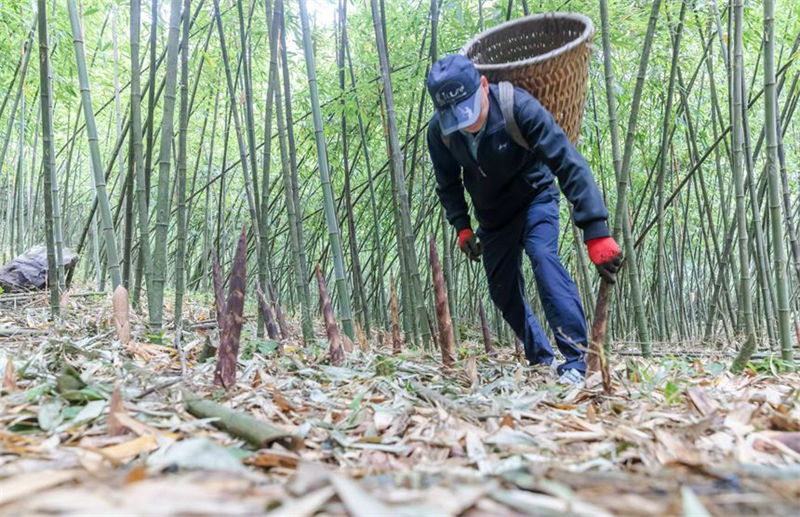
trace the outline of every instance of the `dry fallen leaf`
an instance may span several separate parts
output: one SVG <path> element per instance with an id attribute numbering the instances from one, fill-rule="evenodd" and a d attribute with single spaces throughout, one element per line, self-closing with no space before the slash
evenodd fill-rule
<path id="1" fill-rule="evenodd" d="M 784 452 L 786 448 L 800 454 L 800 432 L 768 431 L 761 431 L 753 435 L 754 441 L 754 447 L 758 450 L 770 453 L 777 453 Z"/>
<path id="2" fill-rule="evenodd" d="M 327 486 L 308 493 L 297 499 L 284 502 L 282 506 L 268 514 L 269 517 L 310 517 L 318 512 L 321 507 L 337 493 L 332 486 Z"/>
<path id="3" fill-rule="evenodd" d="M 660 446 L 657 450 L 657 456 L 663 464 L 676 463 L 692 466 L 698 466 L 703 464 L 703 460 L 699 452 L 685 441 L 679 438 L 667 430 L 662 428 L 656 428 L 654 433 Z"/>
<path id="4" fill-rule="evenodd" d="M 717 410 L 717 406 L 708 396 L 705 390 L 699 386 L 695 386 L 688 388 L 687 393 L 695 407 L 702 416 L 707 416 Z"/>
<path id="5" fill-rule="evenodd" d="M 119 381 L 116 381 L 111 395 L 106 426 L 107 432 L 110 436 L 114 436 L 124 434 L 126 431 L 126 427 L 119 422 L 118 415 L 126 412 L 123 403 Z"/>
<path id="6" fill-rule="evenodd" d="M 300 459 L 298 455 L 288 452 L 283 452 L 275 450 L 262 450 L 255 454 L 245 459 L 244 463 L 248 465 L 264 468 L 280 467 L 291 468 L 296 468 Z"/>
<path id="7" fill-rule="evenodd" d="M 273 398 L 273 401 L 278 408 L 284 412 L 288 412 L 293 411 L 293 407 L 291 403 L 281 394 L 274 390 L 272 394 Z"/>
<path id="8" fill-rule="evenodd" d="M 134 418 L 126 413 L 116 413 L 116 418 L 119 423 L 120 424 L 131 431 L 140 436 L 170 436 L 169 433 L 163 433 L 159 430 L 152 427 Z"/>
<path id="9" fill-rule="evenodd" d="M 61 484 L 74 479 L 81 473 L 76 470 L 47 470 L 49 471 L 27 473 L 10 477 L 0 481 L 0 505 L 4 505 L 12 501 L 29 496 L 47 488 Z"/>
<path id="10" fill-rule="evenodd" d="M 351 354 L 335 369 L 302 346 L 300 322 L 289 315 L 283 357 L 250 356 L 236 365 L 240 382 L 225 393 L 211 389 L 214 363 L 199 359 L 204 337 L 218 341 L 211 303 L 185 299 L 187 320 L 182 342 L 189 368 L 183 378 L 176 377 L 177 353 L 171 344 L 132 343 L 116 348 L 114 329 L 109 327 L 107 298 L 76 295 L 60 328 L 52 328 L 36 313 L 47 306 L 46 295 L 36 294 L 35 310 L 0 312 L 0 332 L 10 324 L 39 326 L 31 337 L 0 338 L 0 354 L 25 362 L 26 393 L 0 394 L 3 419 L 0 425 L 0 491 L 15 477 L 75 467 L 80 469 L 73 482 L 48 481 L 0 507 L 3 515 L 112 513 L 205 514 L 262 514 L 274 508 L 281 515 L 359 515 L 376 508 L 387 514 L 475 516 L 545 514 L 681 515 L 681 502 L 692 508 L 691 495 L 681 496 L 681 485 L 692 487 L 710 512 L 738 515 L 754 507 L 768 514 L 795 514 L 798 505 L 789 498 L 775 498 L 773 474 L 800 461 L 796 448 L 800 407 L 796 401 L 800 375 L 736 375 L 714 368 L 692 366 L 689 360 L 636 359 L 640 383 L 626 381 L 623 362 L 612 355 L 618 392 L 609 398 L 592 389 L 567 390 L 555 385 L 548 372 L 519 364 L 510 345 L 498 344 L 495 357 L 484 358 L 481 343 L 461 341 L 466 358 L 482 353 L 478 360 L 464 359 L 461 370 L 446 370 L 414 345 L 391 357 L 391 374 L 374 375 L 381 357 L 374 332 L 367 351 Z M 305 447 L 290 451 L 272 445 L 241 460 L 242 441 L 212 418 L 190 416 L 178 402 L 176 380 L 193 387 L 198 396 L 244 414 L 253 414 L 298 437 Z M 71 364 L 80 382 L 73 395 L 89 399 L 68 403 L 52 394 L 52 365 Z M 657 379 L 671 379 L 685 402 L 666 396 Z M 146 335 L 146 315 L 130 313 L 133 334 Z M 721 480 L 747 478 L 747 494 L 741 494 Z M 125 381 L 106 402 L 103 390 L 118 378 Z M 245 332 L 255 332 L 255 319 L 245 315 Z M 131 434 L 108 436 L 117 424 Z M 166 299 L 164 321 L 170 321 L 171 302 Z M 791 481 L 780 480 L 780 487 L 792 490 Z"/>
<path id="11" fill-rule="evenodd" d="M 125 477 L 124 483 L 129 484 L 136 483 L 147 479 L 147 470 L 144 464 L 137 464 L 131 468 Z"/>
<path id="12" fill-rule="evenodd" d="M 358 483 L 346 477 L 339 475 L 332 475 L 330 479 L 337 494 L 342 501 L 352 517 L 372 517 L 380 515 L 391 515 L 392 511 L 378 499 L 364 488 Z"/>
<path id="13" fill-rule="evenodd" d="M 102 455 L 114 461 L 120 462 L 124 462 L 134 458 L 144 452 L 151 452 L 159 447 L 156 438 L 152 435 L 144 435 L 121 444 L 106 447 L 99 450 Z"/>

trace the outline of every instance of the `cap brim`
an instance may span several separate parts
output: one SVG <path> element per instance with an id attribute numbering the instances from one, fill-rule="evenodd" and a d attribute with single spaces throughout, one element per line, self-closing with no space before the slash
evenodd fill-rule
<path id="1" fill-rule="evenodd" d="M 447 135 L 475 124 L 480 115 L 481 109 L 481 88 L 478 88 L 472 96 L 462 101 L 451 106 L 438 110 L 441 131 L 443 135 Z"/>

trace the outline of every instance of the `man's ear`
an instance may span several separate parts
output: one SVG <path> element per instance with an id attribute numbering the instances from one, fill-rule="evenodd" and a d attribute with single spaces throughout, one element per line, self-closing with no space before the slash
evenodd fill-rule
<path id="1" fill-rule="evenodd" d="M 483 88 L 486 89 L 488 88 L 488 80 L 485 75 L 482 75 L 480 80 L 482 89 Z"/>

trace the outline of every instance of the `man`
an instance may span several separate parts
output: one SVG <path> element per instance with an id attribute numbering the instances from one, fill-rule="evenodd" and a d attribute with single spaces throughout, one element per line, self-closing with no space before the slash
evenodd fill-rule
<path id="1" fill-rule="evenodd" d="M 489 84 L 466 56 L 449 55 L 434 64 L 427 79 L 427 86 L 436 110 L 429 123 L 427 138 L 437 184 L 436 190 L 448 220 L 457 229 L 459 248 L 475 262 L 482 256 L 491 298 L 524 345 L 527 359 L 532 364 L 551 365 L 554 359 L 552 347 L 525 299 L 521 260 L 522 249 L 531 261 L 541 303 L 558 347 L 566 361 L 557 368 L 560 383 L 571 384 L 582 382 L 586 368 L 584 357 L 588 342 L 585 316 L 575 283 L 562 265 L 558 255 L 559 217 L 559 191 L 553 182 L 556 177 L 564 194 L 573 207 L 573 219 L 582 232 L 590 257 L 603 277 L 613 283 L 621 262 L 621 253 L 607 226 L 608 213 L 588 165 L 547 110 L 532 96 L 520 88 L 513 88 L 513 121 L 509 124 L 503 116 L 498 85 Z M 473 232 L 464 193 L 465 188 L 469 192 L 478 224 L 477 237 Z"/>

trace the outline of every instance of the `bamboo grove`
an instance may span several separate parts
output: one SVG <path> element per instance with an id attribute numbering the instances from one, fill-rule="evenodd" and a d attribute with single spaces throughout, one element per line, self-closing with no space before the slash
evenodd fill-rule
<path id="1" fill-rule="evenodd" d="M 699 0 L 575 1 L 407 0 L 133 0 L 0 3 L 0 23 L 6 36 L 0 42 L 0 255 L 4 263 L 39 242 L 48 247 L 53 313 L 58 313 L 59 291 L 71 282 L 105 289 L 126 285 L 135 308 L 147 315 L 153 333 L 182 324 L 186 296 L 213 300 L 214 255 L 227 271 L 243 224 L 247 229 L 248 311 L 269 301 L 299 321 L 304 342 L 314 342 L 313 321 L 321 315 L 316 283 L 328 280 L 332 310 L 346 335 L 402 332 L 407 343 L 432 348 L 433 310 L 443 299 L 431 282 L 430 255 L 446 285 L 455 346 L 478 334 L 483 320 L 497 346 L 510 346 L 514 338 L 489 299 L 482 272 L 460 254 L 434 194 L 434 180 L 423 134 L 431 109 L 423 81 L 433 60 L 455 51 L 481 30 L 532 11 L 573 10 L 589 15 L 596 24 L 589 89 L 579 150 L 587 157 L 612 213 L 613 232 L 623 246 L 626 262 L 614 292 L 608 336 L 610 346 L 669 353 L 675 343 L 736 344 L 732 367 L 741 369 L 755 351 L 779 355 L 789 368 L 800 333 L 800 188 L 797 107 L 800 96 L 800 2 Z M 563 202 L 561 253 L 590 311 L 598 281 Z M 64 246 L 79 252 L 81 260 L 69 279 L 58 265 Z M 394 330 L 391 313 L 400 315 Z"/>

